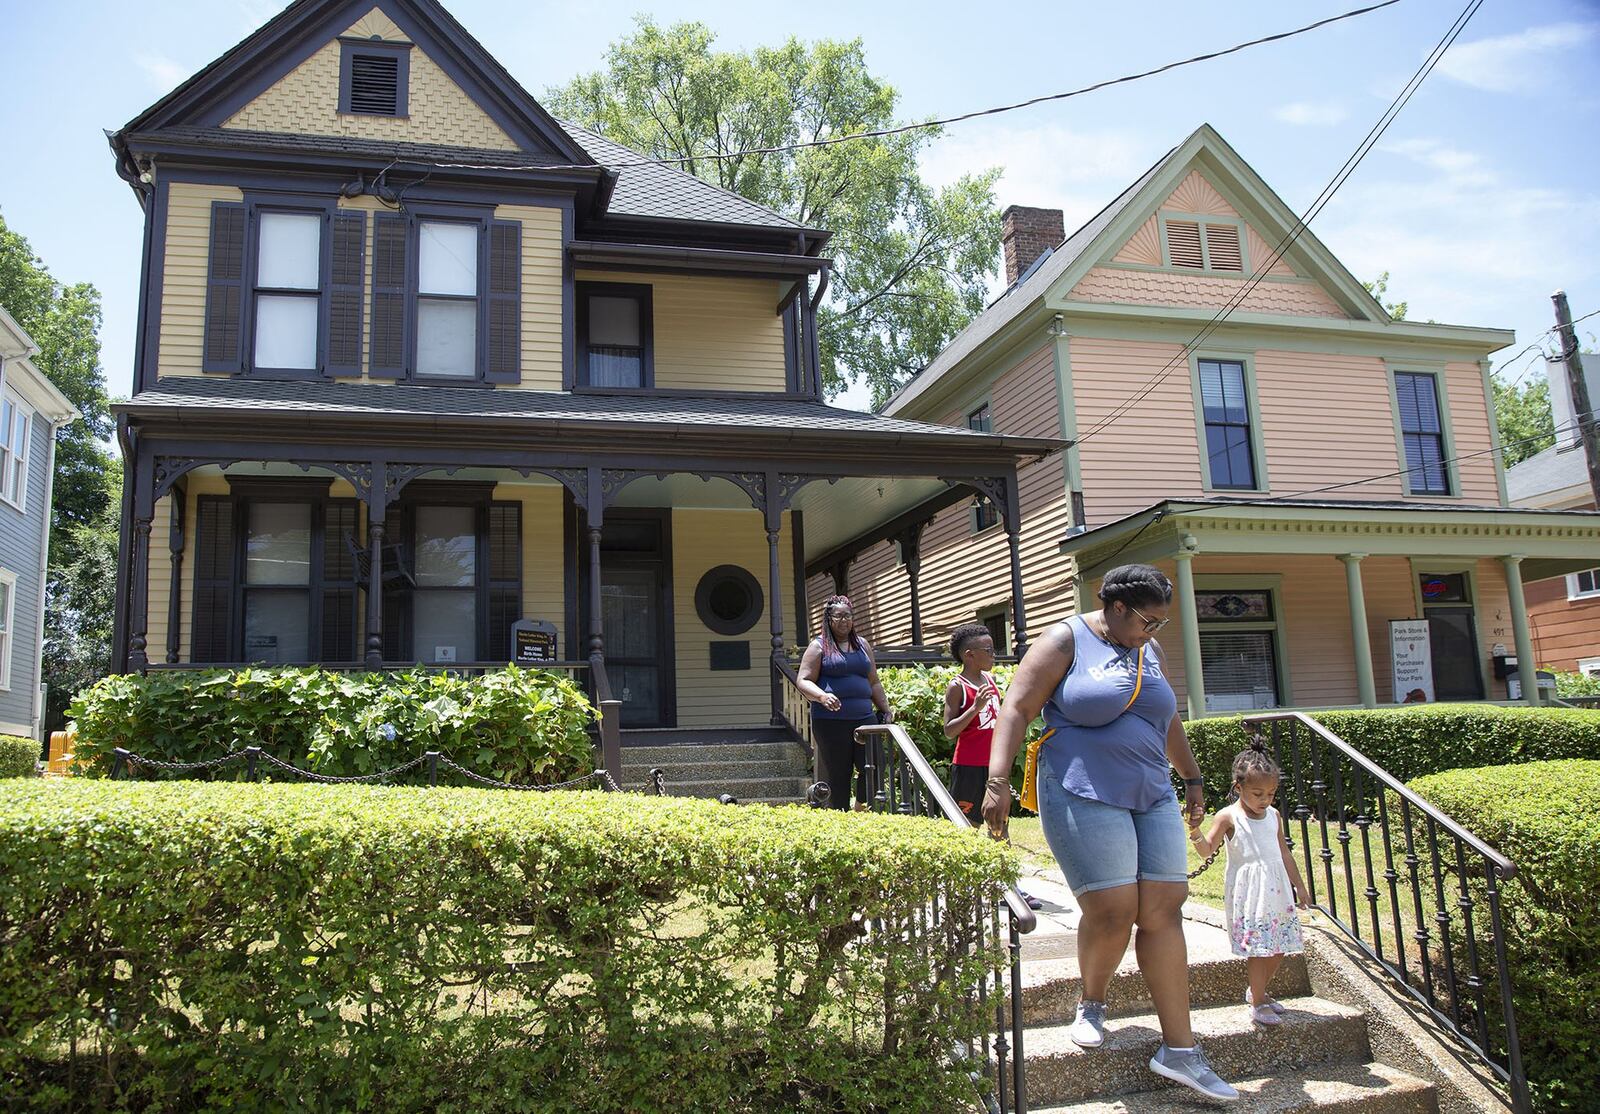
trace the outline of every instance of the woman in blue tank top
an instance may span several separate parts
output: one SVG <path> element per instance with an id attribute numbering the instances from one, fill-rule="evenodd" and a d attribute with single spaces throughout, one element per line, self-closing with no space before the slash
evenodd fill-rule
<path id="1" fill-rule="evenodd" d="M 1084 1048 L 1103 1043 L 1106 991 L 1136 928 L 1136 957 L 1160 1021 L 1163 1041 L 1149 1065 L 1152 1070 L 1218 1101 L 1235 1101 L 1238 1093 L 1214 1074 L 1195 1044 L 1189 1016 L 1187 956 L 1180 911 L 1188 892 L 1185 820 L 1196 826 L 1205 814 L 1200 772 L 1190 749 L 1155 634 L 1170 621 L 1172 585 L 1165 575 L 1150 565 L 1126 565 L 1108 571 L 1099 590 L 1102 609 L 1058 623 L 1027 651 L 1005 696 L 993 738 L 984 813 L 993 831 L 1003 831 L 1011 800 L 1010 771 L 1028 725 L 1042 713 L 1046 728 L 1038 754 L 1037 781 L 1040 817 L 1046 839 L 1081 907 L 1077 944 L 1083 995 L 1068 1036 Z M 1185 804 L 1181 812 L 1170 780 L 1173 767 L 1183 779 Z"/>
<path id="2" fill-rule="evenodd" d="M 830 597 L 823 606 L 823 632 L 808 645 L 798 669 L 798 689 L 810 700 L 816 746 L 816 780 L 829 785 L 829 808 L 848 809 L 851 774 L 863 770 L 866 747 L 855 744 L 855 728 L 875 721 L 874 709 L 887 723 L 891 717 L 889 701 L 878 678 L 870 646 L 855 630 L 851 602 L 843 595 Z"/>

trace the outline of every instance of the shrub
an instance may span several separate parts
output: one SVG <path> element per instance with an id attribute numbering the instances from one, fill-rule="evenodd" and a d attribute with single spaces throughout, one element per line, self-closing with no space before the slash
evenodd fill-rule
<path id="1" fill-rule="evenodd" d="M 1331 710 L 1312 713 L 1315 719 L 1402 782 L 1445 770 L 1552 759 L 1600 759 L 1600 710 L 1534 707 L 1504 707 L 1482 704 L 1441 704 L 1366 710 Z M 1189 721 L 1185 727 L 1206 781 L 1208 800 L 1221 801 L 1231 789 L 1231 759 L 1249 743 L 1240 715 Z"/>
<path id="2" fill-rule="evenodd" d="M 36 1109 L 562 1110 L 950 1110 L 973 1098 L 969 1076 L 949 1055 L 994 1019 L 967 991 L 1004 961 L 996 946 L 977 947 L 973 894 L 1015 877 L 1015 861 L 1003 847 L 935 820 L 600 793 L 505 794 L 468 789 L 65 780 L 0 785 L 0 1089 Z M 939 932 L 912 940 L 901 930 L 936 897 L 946 903 Z"/>
<path id="3" fill-rule="evenodd" d="M 18 736 L 0 735 L 0 778 L 27 777 L 36 775 L 41 746 L 34 740 Z"/>
<path id="4" fill-rule="evenodd" d="M 1453 771 L 1420 778 L 1412 788 L 1515 863 L 1516 875 L 1502 885 L 1501 897 L 1523 1053 L 1539 1110 L 1592 1110 L 1593 1096 L 1600 1087 L 1600 1039 L 1594 1021 L 1600 1009 L 1600 892 L 1600 761 L 1549 761 Z M 1473 924 L 1482 938 L 1487 921 L 1483 882 L 1473 880 L 1480 913 Z M 1480 947 L 1494 996 L 1499 988 L 1492 975 L 1493 952 Z"/>
<path id="5" fill-rule="evenodd" d="M 546 784 L 570 779 L 594 768 L 588 728 L 595 711 L 581 689 L 564 673 L 510 667 L 472 678 L 421 669 L 403 673 L 340 673 L 311 668 L 256 668 L 158 672 L 107 677 L 77 697 L 69 711 L 77 725 L 76 756 L 90 776 L 109 774 L 116 747 L 159 761 L 201 761 L 252 745 L 304 769 L 335 776 L 361 775 L 400 765 L 427 750 L 440 750 L 474 772 L 503 781 Z M 219 776 L 241 777 L 237 764 Z"/>
<path id="6" fill-rule="evenodd" d="M 1577 672 L 1555 671 L 1556 690 L 1559 697 L 1578 696 L 1600 696 L 1600 676 L 1592 676 Z"/>

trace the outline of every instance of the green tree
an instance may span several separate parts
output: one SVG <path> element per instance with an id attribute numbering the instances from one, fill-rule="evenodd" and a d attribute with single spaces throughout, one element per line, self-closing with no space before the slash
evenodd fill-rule
<path id="1" fill-rule="evenodd" d="M 836 263 L 827 301 L 819 307 L 818 330 L 825 389 L 831 395 L 859 378 L 870 386 L 875 406 L 919 371 L 985 306 L 988 274 L 998 255 L 1000 223 L 993 192 L 997 169 L 969 175 L 939 190 L 922 180 L 917 155 L 938 133 L 935 129 L 771 154 L 735 153 L 893 127 L 899 93 L 869 72 L 861 40 L 803 42 L 793 38 L 778 47 L 736 52 L 715 50 L 713 32 L 700 22 L 663 26 L 639 16 L 634 33 L 609 47 L 606 68 L 548 92 L 546 103 L 554 111 L 652 158 L 685 159 L 683 169 L 801 223 L 834 232 L 826 252 Z"/>
<path id="2" fill-rule="evenodd" d="M 1554 444 L 1554 429 L 1548 381 L 1543 373 L 1534 373 L 1522 381 L 1521 374 L 1514 379 L 1496 371 L 1493 378 L 1494 407 L 1505 466 L 1509 468 Z"/>
<path id="3" fill-rule="evenodd" d="M 1405 301 L 1390 303 L 1384 302 L 1388 287 L 1390 273 L 1386 270 L 1379 275 L 1375 280 L 1365 281 L 1362 284 L 1373 298 L 1379 302 L 1388 313 L 1393 320 L 1400 321 L 1406 319 L 1409 304 Z"/>

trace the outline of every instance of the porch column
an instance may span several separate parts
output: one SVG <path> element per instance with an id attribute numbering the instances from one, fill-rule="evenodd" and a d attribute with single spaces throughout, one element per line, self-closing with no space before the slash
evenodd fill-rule
<path id="1" fill-rule="evenodd" d="M 147 638 L 149 601 L 150 545 L 153 523 L 153 480 L 154 460 L 147 454 L 139 453 L 134 484 L 130 601 L 128 623 L 128 669 L 132 672 L 145 673 L 149 663 Z"/>
<path id="2" fill-rule="evenodd" d="M 909 584 L 911 619 L 911 643 L 920 647 L 923 642 L 923 633 L 920 603 L 920 538 L 925 523 L 918 523 L 904 531 L 898 538 L 907 572 Z"/>
<path id="3" fill-rule="evenodd" d="M 186 508 L 186 485 L 180 482 L 174 485 L 169 494 L 171 505 L 168 540 L 171 574 L 169 588 L 169 606 L 166 657 L 167 664 L 179 663 L 181 651 L 181 606 L 182 566 L 184 550 L 184 519 Z"/>
<path id="4" fill-rule="evenodd" d="M 1014 628 L 1014 653 L 1019 659 L 1025 655 L 1028 647 L 1028 636 L 1024 597 L 1024 590 L 1020 557 L 1020 499 L 1016 473 L 1014 469 L 1005 478 L 1005 507 L 1004 511 L 1011 579 Z"/>
<path id="5" fill-rule="evenodd" d="M 770 690 L 771 709 L 769 722 L 773 727 L 785 724 L 783 679 L 777 667 L 783 658 L 784 638 L 781 574 L 779 555 L 782 507 L 778 499 L 778 474 L 769 472 L 766 476 L 764 508 L 764 521 L 769 553 L 769 601 L 768 605 L 771 641 Z"/>
<path id="6" fill-rule="evenodd" d="M 849 559 L 844 559 L 830 569 L 828 571 L 834 583 L 834 593 L 841 596 L 848 595 L 849 586 L 848 579 Z"/>
<path id="7" fill-rule="evenodd" d="M 368 670 L 379 671 L 383 665 L 382 598 L 382 573 L 388 486 L 386 464 L 374 464 L 367 504 L 368 518 L 369 573 L 367 588 L 367 607 L 365 649 L 365 665 Z"/>
<path id="8" fill-rule="evenodd" d="M 1205 698 L 1202 656 L 1192 566 L 1193 552 L 1181 551 L 1176 554 L 1178 605 L 1184 651 L 1185 676 L 1188 718 L 1195 719 L 1205 716 Z"/>
<path id="9" fill-rule="evenodd" d="M 1525 555 L 1505 555 L 1501 558 L 1505 571 L 1519 674 L 1523 702 L 1530 704 L 1538 704 L 1537 679 L 1537 664 L 1535 660 L 1520 569 L 1520 564 Z"/>
<path id="10" fill-rule="evenodd" d="M 1374 670 L 1368 627 L 1360 562 L 1368 554 L 1362 553 L 1341 554 L 1339 559 L 1345 564 L 1348 601 L 1359 699 L 1363 707 L 1374 708 L 1377 704 Z"/>

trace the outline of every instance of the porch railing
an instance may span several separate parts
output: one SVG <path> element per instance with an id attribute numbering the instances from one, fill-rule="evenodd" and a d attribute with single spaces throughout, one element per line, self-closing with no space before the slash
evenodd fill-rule
<path id="1" fill-rule="evenodd" d="M 1500 884 L 1514 876 L 1515 865 L 1308 715 L 1297 711 L 1246 716 L 1245 729 L 1265 740 L 1283 771 L 1279 805 L 1291 851 L 1298 842 L 1309 899 L 1357 948 L 1509 1087 L 1513 1109 L 1522 1114 L 1532 1109 L 1521 1054 L 1500 897 Z"/>
<path id="2" fill-rule="evenodd" d="M 990 1114 L 1027 1114 L 1026 1070 L 1023 1040 L 1021 937 L 1036 928 L 1037 918 L 1015 885 L 1008 885 L 979 906 L 984 922 L 980 938 L 990 947 L 1004 937 L 1009 962 L 1005 971 L 996 972 L 992 986 L 986 978 L 975 990 L 982 1009 L 992 1002 L 995 1012 L 994 1031 L 985 1033 L 980 1048 L 965 1051 L 982 1056 L 983 1072 L 993 1071 L 994 1092 L 985 1095 Z M 972 827 L 938 776 L 904 728 L 896 724 L 868 725 L 856 730 L 857 741 L 868 747 L 865 775 L 866 795 L 874 811 L 911 816 L 941 817 L 965 830 Z M 940 932 L 942 909 L 934 905 L 909 921 L 909 933 L 932 936 Z"/>
<path id="3" fill-rule="evenodd" d="M 781 715 L 786 726 L 800 739 L 806 750 L 808 757 L 815 757 L 814 730 L 809 701 L 799 689 L 797 668 L 794 664 L 780 657 L 775 657 L 772 666 L 777 684 L 781 692 Z"/>

